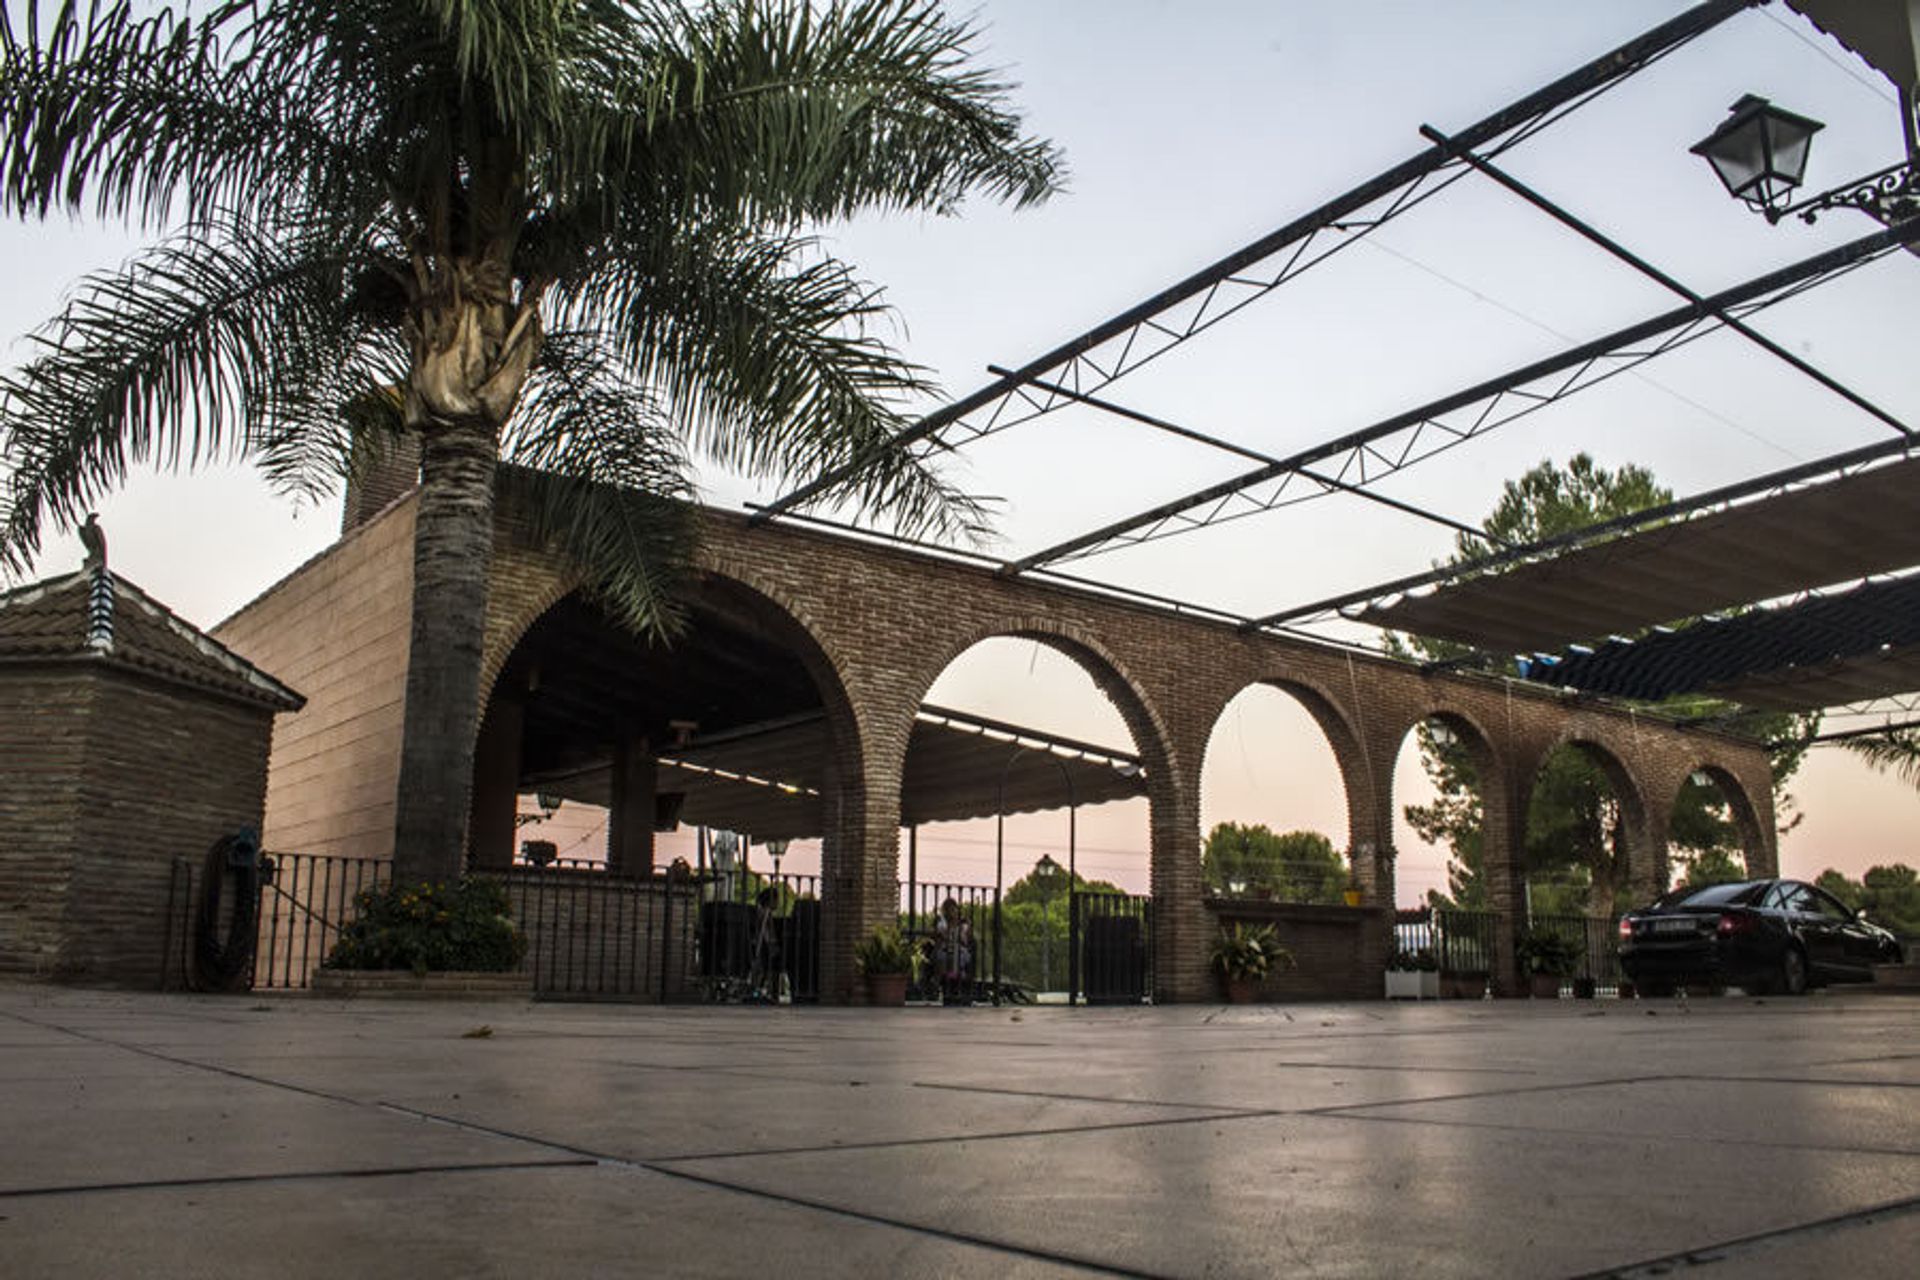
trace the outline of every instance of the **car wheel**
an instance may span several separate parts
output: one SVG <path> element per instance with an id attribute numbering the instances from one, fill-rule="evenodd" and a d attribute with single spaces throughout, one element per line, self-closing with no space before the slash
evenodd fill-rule
<path id="1" fill-rule="evenodd" d="M 1808 976 L 1805 956 L 1797 947 L 1789 946 L 1782 957 L 1779 977 L 1776 987 L 1779 993 L 1791 996 L 1804 995 L 1808 984 Z"/>

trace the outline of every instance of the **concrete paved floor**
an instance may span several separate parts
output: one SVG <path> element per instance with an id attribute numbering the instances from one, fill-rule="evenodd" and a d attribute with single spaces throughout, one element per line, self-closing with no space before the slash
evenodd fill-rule
<path id="1" fill-rule="evenodd" d="M 1909 1277 L 1920 1272 L 1920 1005 L 1901 997 L 1823 994 L 1807 999 L 1110 1009 L 871 1011 L 498 1004 L 400 1004 L 122 995 L 0 985 L 0 1276 L 265 1276 L 828 1275 L 1563 1276 L 1589 1273 Z"/>

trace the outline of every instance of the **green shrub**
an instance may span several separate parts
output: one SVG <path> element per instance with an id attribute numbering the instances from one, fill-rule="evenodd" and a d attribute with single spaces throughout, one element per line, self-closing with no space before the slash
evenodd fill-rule
<path id="1" fill-rule="evenodd" d="M 526 937 L 509 916 L 510 905 L 504 885 L 490 879 L 466 878 L 449 884 L 427 883 L 391 884 L 363 892 L 356 897 L 357 915 L 343 930 L 323 965 L 328 968 L 378 970 L 511 972 L 526 951 Z"/>

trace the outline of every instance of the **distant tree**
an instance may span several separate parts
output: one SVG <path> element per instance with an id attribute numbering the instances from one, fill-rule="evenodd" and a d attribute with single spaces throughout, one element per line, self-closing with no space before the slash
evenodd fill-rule
<path id="1" fill-rule="evenodd" d="M 1233 884 L 1270 891 L 1280 901 L 1333 905 L 1341 904 L 1348 877 L 1347 864 L 1326 835 L 1300 830 L 1277 835 L 1264 825 L 1219 824 L 1206 836 L 1202 856 L 1203 876 L 1209 888 L 1226 893 Z"/>
<path id="2" fill-rule="evenodd" d="M 1119 887 L 1109 882 L 1069 875 L 1065 867 L 1056 864 L 1049 874 L 1038 864 L 1002 894 L 1002 971 L 1005 978 L 1035 990 L 1065 990 L 1070 974 L 1070 888 L 1082 894 L 1124 894 Z M 989 973 L 992 961 L 990 935 L 982 934 L 976 969 L 982 975 Z"/>
<path id="3" fill-rule="evenodd" d="M 1906 938 L 1920 938 L 1920 873 L 1902 862 L 1890 865 L 1870 867 L 1860 881 L 1853 881 L 1832 868 L 1822 872 L 1815 883 L 1877 923 Z"/>
<path id="4" fill-rule="evenodd" d="M 1697 852 L 1683 863 L 1682 873 L 1678 878 L 1677 887 L 1696 888 L 1744 880 L 1748 874 L 1744 866 L 1725 850 L 1715 847 Z"/>

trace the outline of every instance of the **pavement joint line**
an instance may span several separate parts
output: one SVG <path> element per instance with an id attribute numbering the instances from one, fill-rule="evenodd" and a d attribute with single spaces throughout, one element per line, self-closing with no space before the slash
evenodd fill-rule
<path id="1" fill-rule="evenodd" d="M 1809 1222 L 1796 1224 L 1613 1268 L 1584 1273 L 1570 1280 L 1634 1280 L 1670 1274 L 1677 1268 L 1705 1266 L 1727 1261 L 1784 1244 L 1833 1235 L 1920 1212 L 1920 1197 L 1913 1197 Z"/>
<path id="2" fill-rule="evenodd" d="M 1059 1252 L 946 1228 L 892 1218 L 827 1202 L 751 1186 L 688 1171 L 645 1164 L 640 1166 L 653 1173 L 699 1185 L 875 1224 L 1103 1275 L 1125 1277 L 1129 1280 L 1162 1280 L 1161 1274 L 1121 1267 Z"/>
<path id="3" fill-rule="evenodd" d="M 1920 1149 L 1775 1141 L 1704 1134 L 1641 1133 L 1616 1129 L 1603 1130 L 1553 1127 L 1506 1122 L 1394 1115 L 1368 1115 L 1356 1110 L 1348 1110 L 1336 1115 L 1323 1112 L 1293 1114 L 1312 1114 L 1320 1117 L 1392 1124 L 1418 1125 L 1535 1134 L 1550 1134 L 1612 1139 L 1632 1139 L 1649 1142 L 1689 1142 L 1710 1141 L 1716 1145 L 1800 1152 L 1816 1152 L 1840 1155 L 1864 1155 L 1920 1160 Z"/>
<path id="4" fill-rule="evenodd" d="M 910 1087 L 946 1091 L 1142 1107 L 1153 1107 L 1191 1111 L 1215 1112 L 1223 1116 L 1276 1114 L 1272 1108 L 1239 1106 L 1228 1104 L 1153 1100 L 1011 1088 L 1007 1087 L 923 1081 L 914 1081 Z"/>
<path id="5" fill-rule="evenodd" d="M 393 1102 L 374 1104 L 395 1113 L 592 1158 L 605 1162 L 654 1169 L 687 1162 L 737 1160 L 819 1154 L 835 1154 L 989 1141 L 1003 1141 L 1233 1121 L 1281 1116 L 1284 1112 L 1220 1110 L 1199 1115 L 1029 1129 L 781 1147 L 770 1147 L 664 1155 L 628 1157 Z"/>
<path id="6" fill-rule="evenodd" d="M 560 1159 L 457 1163 L 348 1169 L 306 1170 L 287 1172 L 240 1174 L 0 1189 L 0 1201 L 87 1194 L 179 1189 L 320 1180 L 342 1180 L 416 1176 L 421 1175 L 521 1171 L 555 1168 L 593 1167 L 597 1162 L 591 1159 L 569 1158 Z"/>
<path id="7" fill-rule="evenodd" d="M 1362 1110 L 1422 1105 L 1433 1103 L 1503 1098 L 1538 1093 L 1557 1092 L 1660 1082 L 1680 1078 L 1665 1074 L 1553 1082 L 1502 1089 L 1479 1090 L 1404 1099 L 1337 1104 L 1291 1111 L 1286 1114 L 1305 1115 L 1333 1115 Z"/>
<path id="8" fill-rule="evenodd" d="M 56 1031 L 90 1043 L 120 1050 L 175 1065 L 222 1075 L 266 1087 L 280 1089 L 324 1100 L 358 1107 L 366 1105 L 362 1100 L 349 1096 L 246 1072 L 238 1069 L 176 1056 L 143 1046 L 125 1043 L 52 1023 L 38 1022 L 8 1010 L 0 1010 L 1 1014 L 43 1029 Z"/>
<path id="9" fill-rule="evenodd" d="M 1668 1077 L 1673 1080 L 1709 1083 L 1776 1084 L 1830 1088 L 1871 1088 L 1913 1090 L 1920 1089 L 1920 1081 L 1904 1081 L 1772 1075 L 1713 1075 L 1682 1073 Z"/>
<path id="10" fill-rule="evenodd" d="M 1156 1273 L 1127 1269 L 1070 1255 L 955 1230 L 890 1217 L 827 1202 L 774 1191 L 674 1167 L 677 1162 L 731 1158 L 726 1154 L 654 1158 L 629 1158 L 394 1103 L 380 1103 L 381 1108 L 428 1122 L 484 1133 L 582 1157 L 578 1163 L 644 1172 L 707 1187 L 996 1251 L 1073 1267 L 1094 1273 L 1148 1280 L 1161 1280 Z M 745 1155 L 777 1155 L 835 1152 L 969 1140 L 964 1137 L 739 1153 Z"/>

